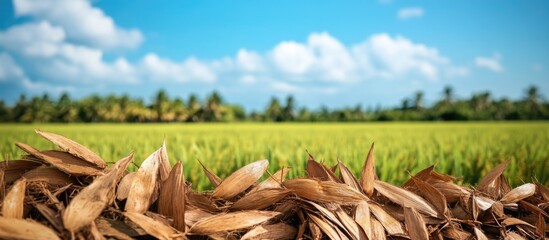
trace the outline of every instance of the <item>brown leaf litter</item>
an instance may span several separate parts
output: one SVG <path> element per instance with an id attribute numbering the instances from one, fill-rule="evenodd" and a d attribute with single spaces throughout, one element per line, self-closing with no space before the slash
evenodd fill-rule
<path id="1" fill-rule="evenodd" d="M 205 175 L 214 187 L 213 191 L 197 192 L 185 180 L 183 161 L 178 161 L 172 168 L 165 142 L 145 160 L 136 172 L 128 173 L 125 168 L 132 162 L 132 154 L 120 160 L 110 168 L 98 155 L 75 141 L 53 133 L 35 131 L 61 149 L 39 150 L 23 143 L 16 143 L 26 154 L 21 159 L 0 162 L 0 239 L 209 239 L 475 239 L 547 239 L 549 235 L 549 189 L 540 183 L 525 183 L 513 189 L 503 174 L 507 163 L 498 164 L 482 178 L 476 187 L 458 185 L 455 177 L 437 173 L 432 166 L 420 171 L 400 187 L 379 180 L 375 168 L 373 143 L 366 156 L 360 178 L 355 177 L 342 161 L 331 168 L 317 161 L 309 154 L 304 178 L 285 179 L 289 168 L 283 168 L 259 182 L 268 170 L 268 160 L 261 160 L 250 163 L 222 179 L 201 164 Z"/>

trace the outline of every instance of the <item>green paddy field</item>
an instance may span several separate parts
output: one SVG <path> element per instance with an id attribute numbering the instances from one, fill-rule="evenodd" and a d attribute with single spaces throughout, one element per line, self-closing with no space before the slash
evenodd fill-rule
<path id="1" fill-rule="evenodd" d="M 280 124 L 266 123 L 212 124 L 42 124 L 35 125 L 0 124 L 0 153 L 3 160 L 19 158 L 24 153 L 15 146 L 16 141 L 25 142 L 39 149 L 51 149 L 55 146 L 35 134 L 34 129 L 53 132 L 72 138 L 96 152 L 108 162 L 115 161 L 135 151 L 134 161 L 138 164 L 159 147 L 166 139 L 170 161 L 183 160 L 186 177 L 197 189 L 210 189 L 209 184 L 197 161 L 202 161 L 208 168 L 222 177 L 249 162 L 260 159 L 270 159 L 269 171 L 273 172 L 282 167 L 291 167 L 290 177 L 303 176 L 307 157 L 306 149 L 317 159 L 331 165 L 336 164 L 338 159 L 345 163 L 358 177 L 370 145 L 375 141 L 375 153 L 377 172 L 381 179 L 397 184 L 401 183 L 414 173 L 433 164 L 438 171 L 460 177 L 465 184 L 476 184 L 486 172 L 499 163 L 508 161 L 509 165 L 505 173 L 513 186 L 534 180 L 549 186 L 549 122 L 488 122 L 466 123 L 430 123 L 302 123 Z"/>

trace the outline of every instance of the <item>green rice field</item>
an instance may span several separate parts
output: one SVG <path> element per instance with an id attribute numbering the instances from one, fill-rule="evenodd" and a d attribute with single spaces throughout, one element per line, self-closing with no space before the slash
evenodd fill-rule
<path id="1" fill-rule="evenodd" d="M 159 147 L 166 140 L 170 161 L 183 160 L 186 179 L 192 183 L 194 188 L 203 189 L 211 188 L 197 161 L 202 161 L 209 169 L 222 177 L 249 162 L 260 159 L 270 159 L 269 171 L 273 172 L 282 167 L 291 167 L 290 177 L 303 176 L 307 157 L 306 149 L 317 159 L 331 165 L 336 164 L 338 159 L 345 163 L 358 177 L 370 145 L 375 141 L 375 157 L 378 176 L 383 180 L 399 184 L 418 171 L 435 163 L 437 171 L 460 177 L 465 184 L 476 184 L 484 174 L 497 164 L 508 161 L 509 165 L 505 173 L 513 187 L 523 182 L 536 181 L 549 186 L 549 122 L 479 122 L 473 123 L 332 123 L 319 124 L 301 123 L 283 124 L 261 123 L 217 124 L 42 124 L 35 125 L 0 124 L 0 153 L 3 160 L 19 158 L 24 153 L 15 146 L 16 141 L 25 142 L 39 149 L 52 149 L 56 147 L 34 133 L 35 128 L 64 135 L 88 147 L 109 162 L 115 161 L 135 151 L 134 161 L 138 164 Z"/>

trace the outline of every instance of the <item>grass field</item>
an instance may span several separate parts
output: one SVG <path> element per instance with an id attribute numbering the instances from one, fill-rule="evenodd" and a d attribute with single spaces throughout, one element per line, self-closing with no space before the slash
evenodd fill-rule
<path id="1" fill-rule="evenodd" d="M 135 162 L 139 163 L 161 146 L 163 139 L 166 139 L 170 161 L 183 160 L 186 177 L 198 190 L 211 188 L 197 161 L 202 161 L 208 168 L 222 177 L 249 162 L 260 159 L 269 159 L 271 163 L 269 168 L 272 173 L 283 166 L 292 166 L 290 177 L 304 175 L 306 149 L 317 159 L 333 166 L 340 158 L 358 177 L 365 157 L 372 142 L 376 144 L 375 151 L 377 172 L 381 179 L 398 184 L 408 177 L 409 172 L 414 173 L 433 164 L 441 172 L 463 177 L 463 182 L 473 184 L 495 165 L 505 161 L 510 161 L 505 173 L 513 186 L 526 181 L 536 180 L 549 186 L 549 122 L 509 122 L 503 123 L 371 123 L 349 124 L 269 124 L 254 123 L 228 124 L 81 124 L 57 125 L 53 124 L 33 125 L 5 124 L 0 126 L 0 151 L 3 159 L 16 159 L 24 153 L 13 144 L 17 141 L 25 142 L 40 149 L 51 149 L 55 147 L 34 133 L 33 129 L 39 129 L 64 135 L 81 143 L 96 152 L 107 161 L 115 161 L 135 150 Z"/>

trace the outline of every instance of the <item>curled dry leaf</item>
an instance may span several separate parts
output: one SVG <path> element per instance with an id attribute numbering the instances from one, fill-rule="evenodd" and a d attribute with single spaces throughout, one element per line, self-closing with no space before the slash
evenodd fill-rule
<path id="1" fill-rule="evenodd" d="M 82 176 L 97 175 L 101 173 L 101 169 L 95 165 L 80 158 L 74 156 L 66 152 L 59 151 L 55 150 L 44 151 L 40 151 L 24 143 L 19 142 L 15 144 L 24 151 L 28 153 L 37 158 L 41 159 L 57 168 L 62 171 L 72 175 L 78 176 Z"/>
<path id="2" fill-rule="evenodd" d="M 370 207 L 371 212 L 375 217 L 376 219 L 390 235 L 398 235 L 405 234 L 405 232 L 401 223 L 376 204 L 372 203 L 373 204 L 369 204 L 369 209 Z M 377 234 L 371 233 L 375 236 Z M 372 232 L 373 230 L 375 228 L 372 228 Z M 373 225 L 373 220 L 372 223 Z M 376 226 L 371 226 L 374 227 Z"/>
<path id="3" fill-rule="evenodd" d="M 413 177 L 410 179 L 412 179 L 414 183 L 422 194 L 422 196 L 430 202 L 435 208 L 439 214 L 440 216 L 444 216 L 448 213 L 447 202 L 445 196 L 439 191 L 435 188 L 429 184 L 417 178 Z"/>
<path id="4" fill-rule="evenodd" d="M 379 221 L 375 218 L 371 218 L 371 224 L 372 228 L 371 230 L 372 234 L 372 238 L 371 239 L 381 240 L 385 240 L 386 238 L 384 227 L 380 221 Z"/>
<path id="5" fill-rule="evenodd" d="M 411 240 L 427 240 L 429 239 L 429 235 L 424 221 L 420 214 L 413 208 L 408 207 L 404 207 L 404 214 L 406 226 L 409 235 Z"/>
<path id="6" fill-rule="evenodd" d="M 0 238 L 3 239 L 35 240 L 37 239 L 44 240 L 56 240 L 60 239 L 54 231 L 47 227 L 39 223 L 29 220 L 10 218 L 0 216 Z"/>
<path id="7" fill-rule="evenodd" d="M 92 151 L 80 144 L 72 140 L 57 134 L 36 130 L 36 133 L 53 143 L 65 151 L 75 156 L 93 164 L 98 167 L 102 169 L 106 167 L 105 161 Z"/>
<path id="8" fill-rule="evenodd" d="M 248 188 L 256 182 L 263 174 L 266 170 L 269 163 L 267 160 L 260 160 L 251 163 L 239 169 L 232 174 L 228 177 L 216 187 L 212 194 L 212 197 L 217 198 L 228 199 L 233 197 L 239 194 Z"/>
<path id="9" fill-rule="evenodd" d="M 2 208 L 2 215 L 7 218 L 11 218 L 22 219 L 23 217 L 24 203 L 26 184 L 26 180 L 24 178 L 17 181 L 11 188 L 7 193 L 3 201 Z"/>
<path id="10" fill-rule="evenodd" d="M 487 236 L 477 227 L 474 227 L 474 232 L 477 240 L 488 240 Z"/>
<path id="11" fill-rule="evenodd" d="M 377 178 L 375 167 L 374 154 L 374 143 L 372 143 L 371 147 L 365 160 L 361 175 L 361 185 L 364 192 L 365 193 L 369 196 L 373 195 L 374 187 L 374 182 Z"/>
<path id="12" fill-rule="evenodd" d="M 145 159 L 136 173 L 132 184 L 126 201 L 125 210 L 129 212 L 133 212 L 144 213 L 149 207 L 151 203 L 151 199 L 154 193 L 156 187 L 158 174 L 158 170 L 160 163 L 159 155 L 160 149 L 153 153 L 146 159 Z"/>
<path id="13" fill-rule="evenodd" d="M 504 171 L 507 165 L 506 161 L 505 163 L 500 164 L 487 173 L 480 181 L 477 187 L 478 190 L 485 193 L 494 198 L 500 198 L 502 194 L 502 181 L 504 181 L 502 178 L 503 171 Z"/>
<path id="14" fill-rule="evenodd" d="M 317 179 L 323 181 L 331 181 L 340 182 L 331 170 L 321 163 L 318 162 L 311 157 L 307 162 L 306 170 L 308 178 L 312 178 Z"/>
<path id="15" fill-rule="evenodd" d="M 167 153 L 167 150 L 165 141 L 163 141 L 163 143 L 159 151 L 160 151 L 159 155 L 160 161 L 159 172 L 159 176 L 161 180 L 161 181 L 165 181 L 168 177 L 172 169 L 171 166 Z"/>
<path id="16" fill-rule="evenodd" d="M 192 226 L 193 225 L 197 222 L 202 220 L 203 219 L 213 216 L 214 215 L 210 213 L 202 210 L 200 209 L 192 209 L 194 210 L 189 210 L 185 211 L 185 221 L 186 225 Z"/>
<path id="17" fill-rule="evenodd" d="M 134 212 L 125 212 L 124 215 L 125 216 L 144 230 L 145 232 L 158 239 L 167 240 L 174 239 L 174 235 L 181 234 L 177 230 L 159 221 L 146 216 L 140 213 Z"/>
<path id="18" fill-rule="evenodd" d="M 223 180 L 219 177 L 210 171 L 205 167 L 201 161 L 198 161 L 200 164 L 206 176 L 209 180 L 213 187 L 218 187 L 221 183 Z"/>
<path id="19" fill-rule="evenodd" d="M 531 183 L 526 183 L 512 190 L 503 196 L 500 200 L 501 202 L 505 204 L 510 203 L 515 203 L 521 200 L 531 196 L 535 194 L 536 192 L 536 185 Z"/>
<path id="20" fill-rule="evenodd" d="M 354 219 L 357 223 L 362 229 L 365 233 L 368 239 L 373 239 L 372 231 L 371 220 L 370 208 L 368 202 L 364 201 L 360 201 L 356 206 Z"/>
<path id="21" fill-rule="evenodd" d="M 72 232 L 74 232 L 91 223 L 97 218 L 108 204 L 113 201 L 115 192 L 116 185 L 121 178 L 127 166 L 131 161 L 133 157 L 133 153 L 128 156 L 118 161 L 108 173 L 95 179 L 91 184 L 81 190 L 72 200 L 67 207 L 63 215 L 63 222 L 66 229 Z"/>
<path id="22" fill-rule="evenodd" d="M 312 214 L 309 214 L 308 216 L 312 221 L 317 226 L 331 239 L 333 240 L 342 239 L 340 235 L 337 231 L 336 228 L 323 219 Z"/>
<path id="23" fill-rule="evenodd" d="M 305 199 L 323 202 L 332 202 L 342 204 L 352 204 L 360 201 L 367 200 L 367 197 L 356 190 L 347 185 L 330 181 L 320 181 L 313 179 L 291 179 L 283 182 L 283 185 L 287 188 L 292 190 L 297 196 L 305 198 Z"/>
<path id="24" fill-rule="evenodd" d="M 278 202 L 288 195 L 292 191 L 287 189 L 275 188 L 270 189 L 264 189 L 257 191 L 249 193 L 240 199 L 231 206 L 231 209 L 238 210 L 260 210 L 268 207 Z"/>
<path id="25" fill-rule="evenodd" d="M 392 201 L 404 207 L 412 207 L 416 209 L 420 212 L 428 215 L 432 217 L 436 217 L 441 218 L 442 216 L 437 212 L 433 206 L 424 199 L 413 193 L 409 191 L 381 181 L 375 180 L 374 187 L 378 192 Z"/>
<path id="26" fill-rule="evenodd" d="M 279 212 L 267 211 L 260 211 L 253 210 L 249 211 L 240 211 L 231 213 L 221 214 L 215 215 L 211 217 L 203 219 L 196 223 L 191 227 L 190 232 L 200 234 L 210 234 L 218 232 L 232 231 L 234 230 L 248 228 L 255 225 L 260 224 L 280 214 Z"/>
<path id="27" fill-rule="evenodd" d="M 34 204 L 35 207 L 40 213 L 58 232 L 62 232 L 64 229 L 63 224 L 61 218 L 57 212 L 47 206 L 43 204 Z"/>
<path id="28" fill-rule="evenodd" d="M 345 211 L 339 207 L 338 207 L 335 212 L 338 218 L 345 228 L 346 230 L 349 234 L 351 238 L 357 240 L 361 239 L 365 239 L 366 237 L 354 219 L 349 216 Z"/>
<path id="29" fill-rule="evenodd" d="M 256 227 L 249 231 L 241 237 L 242 240 L 249 239 L 278 239 L 282 240 L 287 239 L 295 239 L 297 234 L 297 229 L 290 225 L 283 223 L 276 223 L 278 224 L 264 225 L 260 225 Z"/>

